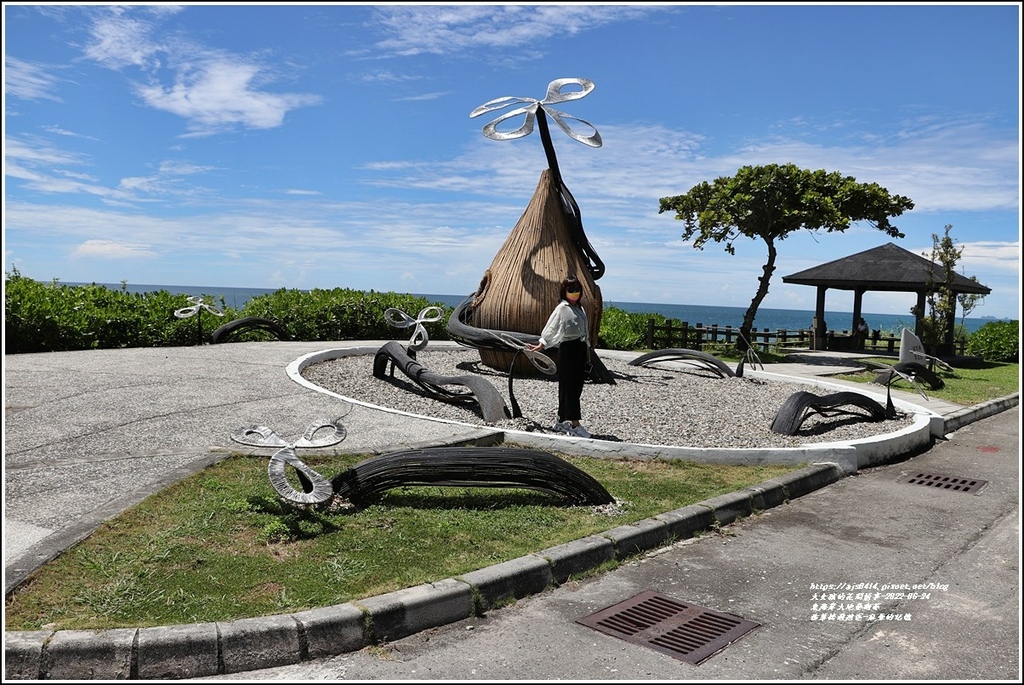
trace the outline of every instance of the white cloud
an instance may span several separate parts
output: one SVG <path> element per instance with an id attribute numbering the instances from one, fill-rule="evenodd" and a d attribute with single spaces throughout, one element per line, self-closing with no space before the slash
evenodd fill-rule
<path id="1" fill-rule="evenodd" d="M 410 56 L 426 53 L 442 55 L 487 48 L 532 47 L 551 37 L 569 35 L 599 27 L 613 22 L 640 18 L 655 12 L 671 10 L 671 6 L 643 5 L 459 5 L 432 5 L 382 6 L 375 8 L 373 26 L 385 32 L 389 36 L 375 44 L 378 50 L 395 55 Z"/>
<path id="2" fill-rule="evenodd" d="M 122 178 L 118 185 L 118 189 L 134 192 L 143 192 L 153 194 L 189 194 L 193 192 L 192 188 L 182 187 L 179 182 L 181 177 L 205 173 L 213 169 L 213 167 L 194 164 L 178 160 L 167 160 L 160 163 L 158 173 L 148 176 L 128 177 Z"/>
<path id="3" fill-rule="evenodd" d="M 59 102 L 62 100 L 54 92 L 58 83 L 58 79 L 47 71 L 45 67 L 5 55 L 4 86 L 6 95 L 12 96 L 27 100 L 46 99 Z"/>
<path id="4" fill-rule="evenodd" d="M 319 96 L 304 94 L 276 94 L 253 89 L 253 81 L 262 73 L 258 66 L 229 58 L 214 58 L 203 62 L 190 64 L 189 68 L 180 70 L 174 85 L 168 87 L 158 84 L 137 86 L 136 90 L 149 106 L 178 115 L 187 120 L 191 134 L 205 135 L 232 128 L 237 125 L 258 129 L 274 128 L 281 125 L 288 111 L 304 106 L 317 104 L 322 100 Z"/>
<path id="5" fill-rule="evenodd" d="M 134 68 L 142 71 L 144 82 L 135 85 L 135 90 L 148 106 L 180 116 L 186 120 L 190 137 L 208 135 L 239 127 L 265 129 L 281 126 L 287 113 L 297 108 L 318 104 L 323 100 L 318 94 L 272 93 L 256 86 L 271 80 L 271 70 L 256 60 L 199 45 L 182 37 L 170 36 L 157 40 L 154 36 L 157 26 L 153 20 L 162 18 L 167 13 L 140 8 L 116 7 L 109 12 L 98 15 L 91 27 L 92 42 L 85 48 L 85 55 L 111 69 L 120 70 Z M 173 82 L 167 85 L 162 79 L 166 71 L 174 72 Z"/>
<path id="6" fill-rule="evenodd" d="M 963 250 L 958 265 L 966 273 L 981 269 L 1019 273 L 1020 267 L 1020 241 L 1010 243 L 989 241 L 987 242 L 965 242 L 957 245 Z"/>
<path id="7" fill-rule="evenodd" d="M 452 91 L 446 91 L 442 92 L 438 92 L 395 98 L 394 101 L 399 102 L 404 102 L 429 101 L 439 99 L 451 95 Z"/>
<path id="8" fill-rule="evenodd" d="M 163 48 L 152 41 L 152 26 L 149 22 L 126 16 L 128 9 L 123 7 L 114 7 L 96 17 L 90 29 L 91 43 L 85 47 L 84 53 L 87 57 L 112 69 L 119 69 L 130 66 L 149 69 L 158 65 L 155 55 Z"/>
<path id="9" fill-rule="evenodd" d="M 71 256 L 76 259 L 91 257 L 110 259 L 135 259 L 156 257 L 157 253 L 149 249 L 146 245 L 120 243 L 109 240 L 88 240 L 74 248 Z"/>
<path id="10" fill-rule="evenodd" d="M 63 136 L 94 141 L 98 141 L 99 139 L 94 137 L 67 130 L 59 126 L 44 126 L 43 129 L 48 133 Z"/>

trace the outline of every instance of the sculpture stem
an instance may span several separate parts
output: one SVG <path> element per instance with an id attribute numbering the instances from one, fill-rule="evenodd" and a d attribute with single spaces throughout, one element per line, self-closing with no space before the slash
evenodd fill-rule
<path id="1" fill-rule="evenodd" d="M 557 186 L 563 186 L 556 156 L 550 134 L 546 115 L 543 106 L 538 106 L 537 111 L 537 118 L 538 126 L 542 142 L 548 162 L 549 168 L 552 173 Z"/>

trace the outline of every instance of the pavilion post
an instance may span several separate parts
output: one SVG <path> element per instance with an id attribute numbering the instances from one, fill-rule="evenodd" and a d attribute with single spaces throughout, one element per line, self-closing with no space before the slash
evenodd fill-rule
<path id="1" fill-rule="evenodd" d="M 820 350 L 826 349 L 826 345 L 827 325 L 824 318 L 825 304 L 826 286 L 817 286 L 817 292 L 815 314 L 812 334 L 811 349 Z"/>

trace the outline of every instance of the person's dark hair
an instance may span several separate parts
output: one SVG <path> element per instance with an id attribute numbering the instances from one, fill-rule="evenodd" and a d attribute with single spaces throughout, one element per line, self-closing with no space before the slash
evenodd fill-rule
<path id="1" fill-rule="evenodd" d="M 581 293 L 581 297 L 577 302 L 578 305 L 582 300 L 582 284 L 578 281 L 574 275 L 570 275 L 560 283 L 560 298 L 563 300 L 568 301 L 567 295 L 567 291 L 571 289 L 573 290 L 577 290 Z"/>

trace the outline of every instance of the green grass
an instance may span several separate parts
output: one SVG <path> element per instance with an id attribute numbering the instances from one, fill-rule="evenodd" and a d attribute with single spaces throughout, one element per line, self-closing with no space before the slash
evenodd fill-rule
<path id="1" fill-rule="evenodd" d="M 927 396 L 967 406 L 1019 392 L 1020 371 L 1019 364 L 1014 363 L 980 362 L 972 368 L 956 368 L 952 372 L 936 368 L 936 373 L 944 382 L 944 387 L 938 390 L 932 390 L 923 385 L 923 390 Z M 852 374 L 845 374 L 834 376 L 835 378 L 858 382 L 869 383 L 877 376 L 878 368 Z M 889 366 L 895 365 L 899 360 L 888 357 L 879 357 L 860 360 L 874 366 L 884 365 Z M 895 389 L 915 392 L 913 386 L 905 379 L 897 379 L 890 386 Z"/>
<path id="2" fill-rule="evenodd" d="M 388 491 L 380 502 L 364 509 L 296 510 L 280 501 L 266 475 L 267 458 L 232 455 L 103 524 L 93 535 L 38 570 L 6 600 L 5 630 L 98 629 L 230 620 L 328 606 L 451 577 L 736 490 L 794 470 L 786 466 L 732 466 L 673 461 L 627 461 L 564 457 L 597 479 L 619 502 L 614 516 L 595 507 L 565 506 L 548 494 L 526 489 L 409 487 Z M 342 472 L 364 456 L 310 456 L 306 463 L 328 478 Z"/>

